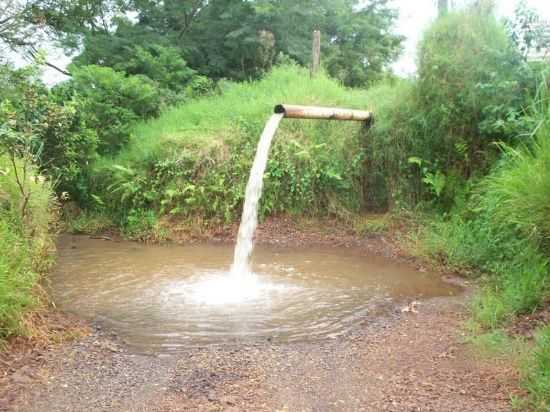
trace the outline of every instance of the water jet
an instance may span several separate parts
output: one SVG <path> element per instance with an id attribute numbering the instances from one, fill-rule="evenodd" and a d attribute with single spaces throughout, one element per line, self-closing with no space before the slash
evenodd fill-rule
<path id="1" fill-rule="evenodd" d="M 239 228 L 231 273 L 234 278 L 250 275 L 249 261 L 253 248 L 253 237 L 257 224 L 257 210 L 259 201 L 261 197 L 263 184 L 263 176 L 267 163 L 270 146 L 279 124 L 283 118 L 302 119 L 317 119 L 347 121 L 364 121 L 367 127 L 373 122 L 373 115 L 371 111 L 325 107 L 279 104 L 274 107 L 274 113 L 267 122 L 260 138 L 246 188 L 245 199 L 241 221 Z"/>

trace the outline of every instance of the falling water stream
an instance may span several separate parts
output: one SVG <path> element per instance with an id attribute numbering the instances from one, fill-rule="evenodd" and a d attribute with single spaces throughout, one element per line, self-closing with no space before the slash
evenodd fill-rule
<path id="1" fill-rule="evenodd" d="M 235 249 L 233 264 L 231 270 L 231 275 L 235 278 L 241 278 L 251 276 L 250 266 L 249 261 L 254 247 L 253 238 L 258 219 L 257 217 L 258 205 L 262 194 L 263 182 L 263 176 L 267 163 L 270 146 L 279 124 L 285 114 L 274 114 L 268 121 L 261 135 L 245 192 L 245 201 Z"/>

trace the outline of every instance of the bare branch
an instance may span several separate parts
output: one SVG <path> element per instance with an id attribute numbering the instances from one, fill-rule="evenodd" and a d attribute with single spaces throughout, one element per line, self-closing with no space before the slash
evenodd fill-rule
<path id="1" fill-rule="evenodd" d="M 24 181 L 22 182 L 19 175 L 15 158 L 15 154 L 11 152 L 10 158 L 14 171 L 15 178 L 22 197 L 23 198 L 23 202 L 21 206 L 21 219 L 24 220 L 26 216 L 26 211 L 29 200 L 31 194 L 26 192 L 24 185 Z M 26 176 L 26 162 L 24 168 L 24 176 Z"/>
<path id="2" fill-rule="evenodd" d="M 66 70 L 63 69 L 46 60 L 42 62 L 44 63 L 43 64 L 67 76 L 72 77 L 72 74 Z M 32 59 L 37 60 L 37 56 L 38 52 L 34 46 L 30 45 L 29 44 L 30 47 L 28 51 L 28 52 Z"/>
<path id="3" fill-rule="evenodd" d="M 58 67 L 51 63 L 47 61 L 45 61 L 44 64 L 49 67 L 67 76 L 72 77 L 72 74 L 69 72 Z"/>

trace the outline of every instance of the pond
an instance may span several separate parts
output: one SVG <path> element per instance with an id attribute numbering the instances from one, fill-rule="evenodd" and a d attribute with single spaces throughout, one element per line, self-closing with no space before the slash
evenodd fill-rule
<path id="1" fill-rule="evenodd" d="M 133 350 L 144 352 L 165 353 L 190 345 L 269 339 L 273 341 L 296 341 L 332 338 L 345 333 L 366 319 L 379 308 L 391 306 L 392 302 L 422 299 L 459 293 L 460 289 L 445 282 L 436 274 L 419 271 L 408 265 L 352 248 L 284 248 L 259 246 L 255 249 L 252 267 L 254 275 L 245 279 L 231 277 L 228 272 L 233 258 L 233 246 L 212 244 L 182 245 L 150 245 L 131 242 L 112 242 L 80 236 L 63 236 L 58 245 L 58 261 L 52 274 L 50 286 L 55 303 L 61 309 L 98 322 L 118 333 Z"/>

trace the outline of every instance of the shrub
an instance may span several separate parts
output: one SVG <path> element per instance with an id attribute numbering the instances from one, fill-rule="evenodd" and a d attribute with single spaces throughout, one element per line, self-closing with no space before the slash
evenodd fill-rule
<path id="1" fill-rule="evenodd" d="M 186 62 L 181 56 L 177 49 L 170 47 L 165 47 L 157 44 L 145 47 L 141 46 L 135 46 L 129 49 L 125 54 L 114 56 L 112 57 L 119 59 L 112 66 L 114 70 L 125 73 L 130 76 L 139 75 L 143 75 L 154 81 L 160 89 L 172 90 L 178 93 L 182 92 L 185 88 L 187 84 L 194 80 L 196 71 L 188 67 Z"/>
<path id="2" fill-rule="evenodd" d="M 46 115 L 44 127 L 39 133 L 39 140 L 41 147 L 39 155 L 39 162 L 42 170 L 50 176 L 55 184 L 55 188 L 58 193 L 66 192 L 74 199 L 79 199 L 85 196 L 86 186 L 85 175 L 90 164 L 96 158 L 97 138 L 96 131 L 87 127 L 84 121 L 85 116 L 82 112 L 83 108 L 81 102 L 73 99 L 62 105 L 50 104 Z"/>
<path id="3" fill-rule="evenodd" d="M 486 174 L 500 154 L 494 142 L 515 143 L 533 127 L 533 119 L 525 115 L 525 109 L 536 90 L 539 72 L 523 61 L 520 54 L 509 39 L 504 26 L 490 13 L 473 5 L 463 11 L 449 13 L 435 22 L 424 35 L 420 45 L 418 60 L 419 68 L 417 81 L 389 81 L 368 90 L 375 103 L 376 122 L 369 135 L 366 157 L 366 174 L 371 176 L 371 187 L 377 191 L 368 194 L 375 198 L 379 207 L 411 207 L 421 202 L 429 202 L 441 210 L 448 211 L 452 208 L 456 198 L 463 195 L 471 178 L 477 179 Z"/>
<path id="4" fill-rule="evenodd" d="M 42 172 L 50 176 L 59 192 L 68 191 L 73 198 L 81 196 L 84 184 L 84 174 L 88 165 L 96 156 L 97 139 L 95 131 L 86 126 L 83 103 L 73 97 L 62 103 L 57 102 L 56 96 L 52 96 L 37 77 L 38 73 L 36 67 L 14 70 L 6 66 L 0 66 L 0 146 L 15 155 L 32 157 L 32 161 L 38 164 Z"/>
<path id="5" fill-rule="evenodd" d="M 508 37 L 504 26 L 491 14 L 473 6 L 465 11 L 450 14 L 438 20 L 424 35 L 419 51 L 419 77 L 417 93 L 417 101 L 426 123 L 430 147 L 425 147 L 425 154 L 419 153 L 421 157 L 430 160 L 441 159 L 440 169 L 445 172 L 449 169 L 457 169 L 465 177 L 469 177 L 475 169 L 489 165 L 487 157 L 491 152 L 490 145 L 495 139 L 508 140 L 513 136 L 505 136 L 499 128 L 494 129 L 488 125 L 500 119 L 505 121 L 510 112 L 518 112 L 526 102 L 521 80 L 522 60 Z"/>
<path id="6" fill-rule="evenodd" d="M 73 77 L 68 83 L 58 87 L 58 94 L 75 95 L 77 99 L 82 101 L 82 111 L 85 116 L 86 125 L 97 131 L 98 141 L 98 151 L 102 154 L 115 154 L 128 142 L 132 125 L 138 120 L 156 116 L 159 114 L 160 102 L 160 96 L 158 91 L 149 79 L 143 76 L 127 76 L 110 68 L 91 65 L 78 68 L 74 70 Z"/>
<path id="7" fill-rule="evenodd" d="M 36 307 L 39 302 L 37 287 L 39 275 L 51 262 L 49 252 L 53 245 L 48 230 L 54 216 L 55 206 L 51 186 L 39 176 L 36 167 L 21 159 L 16 159 L 12 162 L 8 155 L 0 155 L 0 247 L 2 251 L 0 255 L 0 342 L 12 335 L 28 333 L 25 327 L 24 318 L 29 311 Z"/>

